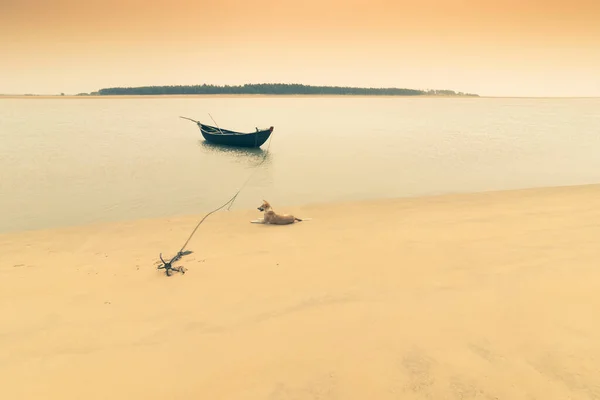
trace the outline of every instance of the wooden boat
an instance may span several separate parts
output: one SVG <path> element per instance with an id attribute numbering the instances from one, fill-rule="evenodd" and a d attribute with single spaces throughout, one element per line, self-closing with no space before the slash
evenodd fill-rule
<path id="1" fill-rule="evenodd" d="M 180 117 L 182 118 L 190 120 L 197 124 L 205 140 L 211 143 L 222 145 L 238 147 L 242 147 L 257 148 L 261 146 L 267 141 L 274 129 L 271 125 L 270 129 L 260 130 L 256 127 L 256 131 L 247 133 L 228 130 L 204 124 L 186 117 Z"/>

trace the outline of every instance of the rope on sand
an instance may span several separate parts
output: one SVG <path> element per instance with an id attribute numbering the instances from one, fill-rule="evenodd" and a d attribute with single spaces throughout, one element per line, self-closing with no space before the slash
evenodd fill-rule
<path id="1" fill-rule="evenodd" d="M 269 136 L 269 142 L 262 160 L 256 165 L 254 170 L 243 184 L 237 191 L 232 198 L 222 205 L 206 214 L 199 222 L 193 230 L 177 254 L 167 262 L 162 257 L 162 253 L 160 253 L 159 257 L 162 263 L 157 269 L 164 269 L 167 276 L 171 275 L 171 271 L 185 273 L 186 270 L 183 266 L 175 267 L 172 264 L 178 261 L 184 256 L 192 253 L 192 251 L 185 251 L 186 247 L 200 226 L 206 219 L 209 216 L 227 206 L 229 211 L 237 197 L 246 186 L 259 168 L 265 161 L 269 153 L 273 135 Z"/>

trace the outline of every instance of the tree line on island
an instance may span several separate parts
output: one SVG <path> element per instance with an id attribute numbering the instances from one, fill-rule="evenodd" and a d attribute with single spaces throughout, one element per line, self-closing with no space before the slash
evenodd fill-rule
<path id="1" fill-rule="evenodd" d="M 315 86 L 299 84 L 260 84 L 228 85 L 221 86 L 204 84 L 202 85 L 152 86 L 132 87 L 120 87 L 104 88 L 90 94 L 93 95 L 194 95 L 227 94 L 247 94 L 252 95 L 256 94 L 271 95 L 375 95 L 398 96 L 420 96 L 424 95 L 447 96 L 479 96 L 475 94 L 457 92 L 450 90 L 423 90 L 400 88 L 372 88 L 329 86 Z M 85 92 L 78 95 L 90 95 Z"/>

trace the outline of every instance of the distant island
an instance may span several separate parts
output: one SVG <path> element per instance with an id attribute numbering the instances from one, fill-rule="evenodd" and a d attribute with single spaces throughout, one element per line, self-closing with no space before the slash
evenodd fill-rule
<path id="1" fill-rule="evenodd" d="M 326 86 L 316 86 L 297 84 L 247 84 L 234 86 L 224 85 L 225 86 L 203 84 L 199 85 L 157 86 L 129 87 L 120 87 L 104 88 L 90 94 L 82 93 L 78 95 L 96 95 L 103 96 L 108 95 L 112 96 L 119 95 L 208 95 L 229 94 L 252 95 L 372 95 L 395 96 L 467 96 L 480 97 L 476 94 L 457 92 L 450 90 L 422 90 L 399 88 L 373 88 Z"/>

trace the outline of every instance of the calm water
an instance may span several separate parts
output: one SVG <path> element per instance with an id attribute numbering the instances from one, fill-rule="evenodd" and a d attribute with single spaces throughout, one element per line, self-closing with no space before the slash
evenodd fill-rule
<path id="1" fill-rule="evenodd" d="M 224 203 L 247 178 L 265 151 L 222 150 L 205 144 L 196 125 L 177 116 L 183 115 L 210 123 L 209 112 L 221 127 L 245 131 L 274 125 L 275 129 L 268 158 L 239 197 L 233 209 L 255 207 L 264 198 L 281 207 L 308 203 L 559 185 L 600 183 L 600 99 L 483 99 L 324 97 L 223 98 L 61 99 L 0 99 L 0 232 L 108 221 L 203 213 Z"/>

